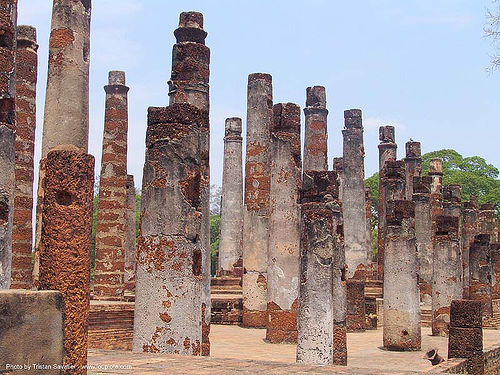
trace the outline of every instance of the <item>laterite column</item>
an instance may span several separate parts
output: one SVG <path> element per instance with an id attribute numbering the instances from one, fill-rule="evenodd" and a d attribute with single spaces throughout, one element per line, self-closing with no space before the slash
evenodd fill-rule
<path id="1" fill-rule="evenodd" d="M 406 200 L 412 200 L 413 192 L 413 177 L 420 177 L 422 160 L 421 155 L 421 147 L 420 142 L 408 141 L 405 146 L 406 152 L 405 160 L 406 180 Z"/>
<path id="2" fill-rule="evenodd" d="M 127 175 L 126 194 L 125 230 L 124 253 L 125 251 L 124 258 L 125 263 L 124 268 L 124 287 L 126 292 L 135 292 L 136 255 L 136 193 L 134 179 L 134 175 Z"/>
<path id="3" fill-rule="evenodd" d="M 327 149 L 327 121 L 328 111 L 326 108 L 326 94 L 324 86 L 314 86 L 306 88 L 306 107 L 304 108 L 305 120 L 304 158 L 303 165 L 303 170 L 328 170 Z"/>

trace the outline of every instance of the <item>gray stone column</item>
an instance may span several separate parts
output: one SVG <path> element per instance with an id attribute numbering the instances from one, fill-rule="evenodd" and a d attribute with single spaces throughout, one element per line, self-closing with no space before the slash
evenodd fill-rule
<path id="1" fill-rule="evenodd" d="M 461 216 L 461 191 L 462 189 L 460 185 L 444 185 L 443 188 L 443 216 L 454 216 L 460 218 Z M 459 219 L 459 230 L 461 229 L 461 222 Z M 462 233 L 459 231 L 459 235 Z"/>
<path id="2" fill-rule="evenodd" d="M 201 186 L 200 129 L 206 121 L 206 114 L 190 104 L 174 104 L 164 108 L 150 107 L 148 111 L 148 124 L 146 140 L 146 154 L 142 190 L 140 234 L 138 244 L 133 347 L 133 351 L 154 352 L 188 355 L 201 355 L 203 310 L 202 287 L 202 259 L 200 239 L 201 223 Z"/>
<path id="3" fill-rule="evenodd" d="M 343 181 L 342 177 L 343 175 L 343 158 L 341 157 L 337 157 L 333 158 L 333 171 L 336 172 L 339 191 L 339 199 L 342 203 L 343 196 L 342 191 Z"/>
<path id="4" fill-rule="evenodd" d="M 328 111 L 326 108 L 326 94 L 324 86 L 314 86 L 306 88 L 306 107 L 304 108 L 305 120 L 304 158 L 303 165 L 303 170 L 328 170 L 327 149 L 327 121 Z"/>
<path id="5" fill-rule="evenodd" d="M 442 166 L 442 160 L 439 158 L 435 158 L 430 160 L 430 167 L 428 175 L 432 178 L 431 189 L 431 210 L 432 226 L 433 234 L 436 230 L 436 217 L 443 214 L 443 196 L 442 181 L 443 177 Z"/>
<path id="6" fill-rule="evenodd" d="M 243 276 L 243 326 L 250 327 L 265 327 L 268 321 L 267 312 L 267 251 L 268 247 L 270 175 L 269 154 L 270 130 L 273 116 L 272 87 L 272 78 L 269 74 L 256 73 L 248 75 L 247 120 L 244 208 L 243 235 L 243 265 L 245 270 Z"/>
<path id="7" fill-rule="evenodd" d="M 300 287 L 298 313 L 298 331 L 297 362 L 314 364 L 331 365 L 347 365 L 346 319 L 347 310 L 346 303 L 345 261 L 343 246 L 343 240 L 341 204 L 338 198 L 338 186 L 336 173 L 329 171 L 305 171 L 303 185 L 301 192 L 301 252 Z"/>
<path id="8" fill-rule="evenodd" d="M 299 283 L 300 236 L 299 225 L 300 218 L 299 195 L 299 188 L 301 184 L 301 174 L 300 107 L 292 103 L 279 104 L 273 106 L 273 124 L 271 130 L 271 140 L 269 148 L 270 160 L 270 202 L 267 281 L 268 297 L 267 309 L 268 315 L 266 338 L 270 343 L 297 342 L 297 314 Z"/>
<path id="9" fill-rule="evenodd" d="M 241 276 L 241 267 L 239 264 L 242 260 L 243 222 L 243 182 L 242 159 L 242 139 L 241 135 L 242 127 L 242 120 L 239 118 L 227 118 L 225 124 L 224 152 L 222 191 L 221 208 L 218 274 L 222 276 L 228 275 Z"/>
<path id="10" fill-rule="evenodd" d="M 370 270 L 373 271 L 372 264 L 372 250 L 373 252 L 372 242 L 372 197 L 370 189 L 367 187 L 365 187 L 365 206 L 366 228 L 366 237 L 367 245 L 366 243 L 367 257 L 367 261 L 370 266 Z"/>
<path id="11" fill-rule="evenodd" d="M 498 247 L 498 222 L 494 208 L 494 204 L 486 203 L 481 205 L 478 214 L 478 225 L 477 223 L 478 234 L 486 234 L 489 238 L 490 246 Z M 493 249 L 492 250 L 491 255 L 493 263 L 493 271 L 491 276 L 492 290 L 492 295 L 494 299 L 500 298 L 500 268 L 499 253 Z"/>
<path id="12" fill-rule="evenodd" d="M 420 142 L 415 142 L 411 140 L 405 144 L 406 154 L 404 161 L 405 161 L 406 175 L 406 200 L 412 200 L 413 192 L 413 177 L 420 177 L 422 160 L 421 155 L 421 146 Z"/>
<path id="13" fill-rule="evenodd" d="M 126 194 L 125 230 L 124 251 L 124 287 L 126 292 L 135 292 L 136 255 L 136 192 L 133 175 L 127 175 Z"/>
<path id="14" fill-rule="evenodd" d="M 478 202 L 475 196 L 471 195 L 469 202 L 464 202 L 463 211 L 462 210 L 463 217 L 462 246 L 463 279 L 463 285 L 464 291 L 463 298 L 468 299 L 469 297 L 469 283 L 470 285 L 469 276 L 469 257 L 470 247 L 478 233 Z"/>
<path id="15" fill-rule="evenodd" d="M 470 246 L 469 269 L 469 280 L 470 284 L 469 295 L 469 299 L 480 301 L 482 306 L 482 313 L 483 317 L 493 317 L 492 298 L 492 285 L 491 283 L 493 270 L 491 254 L 490 237 L 488 234 L 480 234 L 475 236 L 474 240 Z"/>

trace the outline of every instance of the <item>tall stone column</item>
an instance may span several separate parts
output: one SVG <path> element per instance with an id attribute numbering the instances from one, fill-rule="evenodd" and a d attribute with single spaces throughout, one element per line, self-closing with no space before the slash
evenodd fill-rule
<path id="1" fill-rule="evenodd" d="M 443 194 L 442 181 L 443 177 L 442 166 L 442 160 L 439 158 L 435 158 L 430 160 L 430 167 L 428 175 L 432 178 L 431 189 L 431 210 L 432 226 L 433 234 L 436 230 L 436 217 L 443 214 Z"/>
<path id="2" fill-rule="evenodd" d="M 32 226 L 34 155 L 34 150 L 36 119 L 36 99 L 37 65 L 38 59 L 37 55 L 36 30 L 33 26 L 20 25 L 17 29 L 16 72 L 16 132 L 15 181 L 13 226 L 12 243 L 12 263 L 11 288 L 22 289 L 30 289 L 32 282 L 32 268 L 31 264 L 32 252 Z"/>
<path id="3" fill-rule="evenodd" d="M 387 160 L 396 160 L 396 154 L 397 146 L 395 142 L 395 130 L 393 126 L 383 126 L 379 128 L 379 136 L 380 144 L 378 145 L 379 153 L 379 186 L 378 209 L 378 253 L 377 257 L 378 267 L 378 279 L 383 281 L 384 249 L 385 217 L 386 219 L 385 206 L 387 200 L 384 194 L 383 184 L 384 174 L 384 166 Z"/>
<path id="4" fill-rule="evenodd" d="M 433 237 L 433 272 L 432 295 L 432 335 L 445 336 L 449 333 L 450 311 L 450 305 L 452 300 L 461 298 L 463 293 L 462 280 L 462 264 L 460 254 L 460 240 L 458 236 L 459 226 L 459 219 L 455 216 L 448 216 L 438 215 L 436 219 L 435 231 Z"/>
<path id="5" fill-rule="evenodd" d="M 421 146 L 420 142 L 415 142 L 411 140 L 405 144 L 406 152 L 405 160 L 406 176 L 406 200 L 412 200 L 413 192 L 413 177 L 420 177 L 422 160 L 421 155 Z"/>
<path id="6" fill-rule="evenodd" d="M 366 228 L 366 237 L 367 245 L 366 243 L 367 255 L 367 259 L 369 265 L 372 261 L 372 250 L 373 252 L 372 243 L 372 229 L 371 225 L 372 221 L 372 195 L 370 189 L 367 187 L 365 187 L 365 206 Z M 373 271 L 373 268 L 370 269 Z"/>
<path id="7" fill-rule="evenodd" d="M 190 104 L 174 104 L 164 108 L 150 107 L 148 111 L 148 124 L 146 140 L 146 154 L 143 177 L 140 232 L 138 242 L 133 351 L 154 352 L 188 355 L 201 355 L 203 310 L 202 287 L 202 259 L 200 239 L 201 223 L 201 175 L 200 138 L 201 128 L 206 121 L 206 114 Z"/>
<path id="8" fill-rule="evenodd" d="M 0 5 L 0 25 L 2 32 L 2 42 L 0 46 L 0 52 L 2 56 L 0 67 L 0 289 L 6 289 L 10 287 L 11 279 L 12 253 L 12 236 L 14 209 L 15 165 L 15 138 L 16 116 L 15 102 L 16 92 L 15 66 L 16 44 L 17 0 L 4 0 Z"/>
<path id="9" fill-rule="evenodd" d="M 303 165 L 303 170 L 328 170 L 327 147 L 327 121 L 328 111 L 326 108 L 326 94 L 324 86 L 314 86 L 306 88 L 306 107 L 304 108 L 305 120 L 304 158 Z"/>
<path id="10" fill-rule="evenodd" d="M 247 110 L 247 121 L 244 208 L 243 233 L 243 263 L 244 269 L 243 280 L 243 326 L 250 327 L 265 327 L 268 321 L 267 310 L 267 261 L 269 220 L 270 168 L 269 149 L 270 133 L 273 117 L 272 86 L 272 78 L 270 74 L 254 73 L 248 76 Z"/>
<path id="11" fill-rule="evenodd" d="M 242 261 L 243 221 L 243 182 L 242 159 L 242 139 L 241 135 L 242 127 L 242 120 L 239 118 L 228 118 L 225 123 L 224 154 L 222 192 L 220 228 L 220 234 L 218 272 L 221 275 L 231 275 L 240 276 L 241 266 L 238 264 Z"/>
<path id="12" fill-rule="evenodd" d="M 268 294 L 267 312 L 268 316 L 266 338 L 270 343 L 297 342 L 297 314 L 299 287 L 300 232 L 299 225 L 300 220 L 299 189 L 302 180 L 301 176 L 302 170 L 300 132 L 300 107 L 292 103 L 280 104 L 273 106 L 273 123 L 271 129 L 271 141 L 269 147 L 270 161 L 270 201 L 267 280 Z"/>
<path id="13" fill-rule="evenodd" d="M 297 362 L 314 364 L 331 365 L 347 365 L 346 319 L 347 310 L 346 301 L 345 260 L 344 255 L 341 204 L 338 198 L 338 186 L 336 173 L 329 171 L 305 171 L 303 185 L 301 192 L 301 237 L 300 244 L 301 250 L 300 287 L 298 313 L 298 331 Z"/>
<path id="14" fill-rule="evenodd" d="M 134 179 L 134 175 L 127 175 L 126 192 L 125 230 L 124 251 L 124 287 L 126 292 L 135 292 L 136 259 L 136 193 Z"/>
<path id="15" fill-rule="evenodd" d="M 345 252 L 347 268 L 347 278 L 366 279 L 367 253 L 366 213 L 364 179 L 364 157 L 363 132 L 361 110 L 357 109 L 353 109 L 344 111 L 345 126 L 343 132 L 343 202 L 342 200 L 343 209 Z"/>
<path id="16" fill-rule="evenodd" d="M 469 259 L 470 247 L 478 233 L 478 205 L 477 198 L 471 194 L 469 202 L 464 202 L 464 205 L 462 213 L 463 217 L 462 244 L 463 281 L 463 285 L 464 291 L 463 298 L 468 299 L 469 297 L 469 287 L 470 283 L 469 276 Z"/>
<path id="17" fill-rule="evenodd" d="M 432 178 L 428 176 L 422 177 L 413 177 L 413 200 L 415 207 L 415 231 L 417 254 L 419 270 L 418 274 L 419 278 L 420 300 L 423 305 L 430 306 L 432 302 L 432 267 L 433 251 L 432 238 L 433 234 L 432 230 L 431 203 L 430 199 Z"/>
<path id="18" fill-rule="evenodd" d="M 343 178 L 343 158 L 341 157 L 337 157 L 333 158 L 333 171 L 336 172 L 339 191 L 339 199 L 342 203 L 343 196 L 342 191 L 343 181 L 342 176 Z"/>
<path id="19" fill-rule="evenodd" d="M 383 342 L 384 348 L 391 350 L 420 350 L 421 346 L 420 317 L 420 302 L 417 280 L 417 254 L 415 250 L 415 224 L 414 219 L 415 215 L 414 202 L 405 200 L 391 200 L 387 202 L 386 211 L 387 215 L 386 219 L 385 258 L 384 263 L 384 311 Z"/>
<path id="20" fill-rule="evenodd" d="M 492 277 L 492 265 L 490 241 L 490 236 L 486 234 L 480 234 L 475 237 L 474 242 L 470 245 L 469 264 L 469 278 L 470 282 L 469 297 L 472 300 L 481 301 L 482 309 L 482 315 L 490 317 L 493 315 L 492 304 L 492 287 L 491 283 Z"/>
<path id="21" fill-rule="evenodd" d="M 39 288 L 43 290 L 59 290 L 64 296 L 64 346 L 65 352 L 64 365 L 77 367 L 73 370 L 63 372 L 69 374 L 87 374 L 87 370 L 81 367 L 87 364 L 87 349 L 88 321 L 90 306 L 90 287 L 91 243 L 94 177 L 94 157 L 83 152 L 74 146 L 59 146 L 48 153 L 45 161 L 46 175 L 43 188 L 45 193 L 42 216 L 43 230 L 41 234 Z"/>
<path id="22" fill-rule="evenodd" d="M 210 50 L 205 44 L 207 32 L 203 30 L 203 14 L 196 12 L 181 12 L 179 20 L 179 27 L 173 32 L 177 43 L 173 46 L 172 57 L 172 69 L 171 78 L 168 83 L 169 87 L 169 103 L 188 103 L 207 113 L 206 120 L 200 130 L 200 148 L 202 164 L 201 186 L 202 214 L 202 227 L 200 235 L 202 258 L 203 282 L 202 295 L 204 307 L 203 336 L 203 344 L 202 355 L 209 355 L 209 338 L 211 311 L 210 280 L 211 270 L 210 247 L 210 176 L 209 153 L 210 144 L 209 107 L 209 76 Z"/>
<path id="23" fill-rule="evenodd" d="M 127 94 L 129 89 L 125 84 L 125 72 L 112 70 L 109 74 L 109 82 L 104 88 L 106 93 L 105 114 L 99 194 L 95 248 L 95 263 L 94 298 L 105 300 L 118 300 L 123 298 L 124 286 L 125 242 L 126 234 L 127 180 L 127 145 L 128 123 L 128 111 Z"/>
<path id="24" fill-rule="evenodd" d="M 478 213 L 477 234 L 484 234 L 488 235 L 490 239 L 489 241 L 492 246 L 499 241 L 498 230 L 498 223 L 493 204 L 487 203 L 481 205 Z M 493 262 L 492 283 L 492 294 L 494 299 L 500 298 L 500 263 L 498 260 L 498 253 L 494 251 L 492 253 Z"/>

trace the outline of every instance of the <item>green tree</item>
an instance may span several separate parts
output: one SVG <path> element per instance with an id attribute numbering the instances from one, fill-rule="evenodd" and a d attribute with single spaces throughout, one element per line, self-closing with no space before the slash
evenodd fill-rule
<path id="1" fill-rule="evenodd" d="M 216 269 L 217 265 L 216 264 L 218 251 L 219 247 L 220 237 L 220 215 L 212 215 L 210 218 L 210 242 L 211 264 L 211 274 L 214 275 L 216 274 Z"/>

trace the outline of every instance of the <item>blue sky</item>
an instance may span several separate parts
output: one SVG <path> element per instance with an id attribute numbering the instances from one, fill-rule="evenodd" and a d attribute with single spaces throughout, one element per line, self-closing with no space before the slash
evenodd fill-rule
<path id="1" fill-rule="evenodd" d="M 464 156 L 478 155 L 500 168 L 499 138 L 500 132 L 500 71 L 490 74 L 485 71 L 494 47 L 483 36 L 486 9 L 494 6 L 493 0 L 355 0 L 240 0 L 93 0 L 92 15 L 90 98 L 90 151 L 96 158 L 96 173 L 99 173 L 104 113 L 104 91 L 108 70 L 125 70 L 129 88 L 129 137 L 128 170 L 135 176 L 136 186 L 141 187 L 147 107 L 168 105 L 167 82 L 170 75 L 172 45 L 180 11 L 196 10 L 203 13 L 208 45 L 211 49 L 211 182 L 220 185 L 222 172 L 223 130 L 225 118 L 236 116 L 246 119 L 246 86 L 248 73 L 265 72 L 273 75 L 274 102 L 294 102 L 304 107 L 306 86 L 325 85 L 327 93 L 330 168 L 334 156 L 342 155 L 343 110 L 353 108 L 362 108 L 365 128 L 365 172 L 368 177 L 378 169 L 378 126 L 395 125 L 399 157 L 404 157 L 404 143 L 411 138 L 422 143 L 422 153 L 452 147 Z M 48 0 L 19 0 L 18 24 L 29 24 L 37 27 L 39 48 L 38 105 L 36 151 L 38 158 L 40 152 L 52 1 Z"/>

